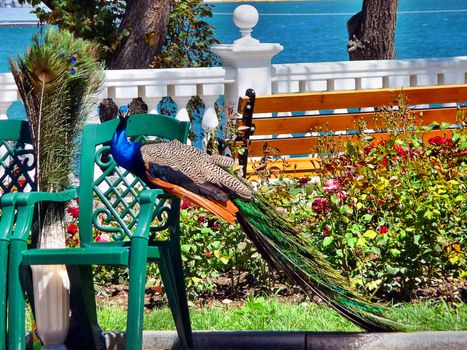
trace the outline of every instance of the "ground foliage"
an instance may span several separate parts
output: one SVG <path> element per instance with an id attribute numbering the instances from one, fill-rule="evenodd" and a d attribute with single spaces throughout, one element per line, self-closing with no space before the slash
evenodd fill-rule
<path id="1" fill-rule="evenodd" d="M 288 217 L 296 228 L 297 234 L 313 242 L 328 258 L 332 265 L 350 279 L 355 286 L 367 295 L 386 300 L 408 300 L 412 298 L 456 300 L 467 299 L 466 281 L 467 273 L 466 259 L 467 199 L 467 133 L 465 127 L 465 115 L 460 110 L 457 130 L 453 132 L 446 129 L 447 125 L 434 123 L 430 128 L 417 128 L 418 115 L 402 105 L 397 109 L 383 109 L 377 116 L 377 127 L 390 132 L 389 140 L 381 141 L 360 132 L 366 125 L 356 126 L 357 132 L 343 153 L 337 153 L 335 139 L 324 134 L 319 143 L 319 153 L 324 155 L 316 175 L 292 179 L 261 172 L 256 183 L 257 191 L 276 207 L 277 211 Z M 278 274 L 270 270 L 238 226 L 222 222 L 204 210 L 184 200 L 181 211 L 182 257 L 185 265 L 186 283 L 190 298 L 201 300 L 214 296 L 220 299 L 242 297 L 250 293 L 294 294 L 298 291 Z M 164 293 L 156 266 L 150 266 L 147 288 L 157 294 Z M 422 142 L 423 134 L 433 128 L 444 130 L 445 135 L 431 138 L 426 143 Z M 106 271 L 107 277 L 122 282 L 122 272 Z"/>

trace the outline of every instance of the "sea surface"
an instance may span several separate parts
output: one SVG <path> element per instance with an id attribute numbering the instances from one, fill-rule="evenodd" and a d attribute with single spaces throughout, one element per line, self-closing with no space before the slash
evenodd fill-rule
<path id="1" fill-rule="evenodd" d="M 232 20 L 232 14 L 235 8 L 241 4 L 250 4 L 257 8 L 260 15 L 259 21 L 252 34 L 256 38 L 262 42 L 279 43 L 284 46 L 284 50 L 273 59 L 273 63 L 290 63 L 335 61 L 348 60 L 346 49 L 347 36 L 346 23 L 349 18 L 361 9 L 362 0 L 314 0 L 316 1 L 262 2 L 244 2 L 212 3 L 213 16 L 209 21 L 215 28 L 215 36 L 223 43 L 231 43 L 241 36 Z M 419 58 L 460 56 L 467 55 L 467 0 L 399 0 L 396 36 L 396 50 L 398 58 Z M 30 41 L 31 36 L 39 30 L 36 26 L 0 26 L 0 72 L 8 72 L 8 58 L 24 51 Z M 0 9 L 0 21 L 2 18 L 2 9 Z"/>

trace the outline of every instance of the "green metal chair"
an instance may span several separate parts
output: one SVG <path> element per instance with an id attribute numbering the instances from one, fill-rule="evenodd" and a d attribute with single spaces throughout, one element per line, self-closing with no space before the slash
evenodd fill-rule
<path id="1" fill-rule="evenodd" d="M 179 220 L 180 200 L 160 190 L 149 189 L 138 179 L 116 165 L 112 158 L 107 156 L 111 138 L 119 121 L 113 120 L 99 125 L 85 125 L 82 140 L 80 170 L 80 187 L 59 193 L 36 193 L 20 194 L 16 197 L 17 217 L 16 227 L 11 240 L 8 290 L 9 296 L 9 328 L 8 337 L 9 349 L 25 349 L 25 309 L 24 288 L 28 274 L 22 273 L 29 265 L 66 264 L 70 280 L 72 301 L 86 327 L 92 342 L 82 347 L 87 349 L 98 348 L 99 340 L 92 270 L 92 265 L 112 265 L 129 266 L 129 293 L 126 338 L 126 349 L 141 349 L 147 260 L 157 262 L 159 267 L 182 347 L 186 349 L 192 348 L 192 335 L 182 269 L 179 236 Z M 43 200 L 66 201 L 79 196 L 79 226 L 80 248 L 50 249 L 27 248 L 27 240 L 30 235 L 36 203 Z M 128 122 L 128 136 L 154 136 L 165 139 L 177 139 L 185 143 L 189 129 L 189 123 L 158 115 L 132 115 Z M 94 239 L 96 232 L 111 234 L 111 242 L 99 242 Z"/>
<path id="2" fill-rule="evenodd" d="M 31 142 L 30 130 L 26 121 L 14 120 L 0 120 L 0 196 L 1 210 L 0 233 L 0 350 L 4 350 L 6 346 L 6 324 L 7 290 L 8 254 L 12 229 L 15 217 L 15 210 L 16 192 L 28 191 L 35 190 L 34 176 L 30 174 L 34 171 L 35 165 Z"/>

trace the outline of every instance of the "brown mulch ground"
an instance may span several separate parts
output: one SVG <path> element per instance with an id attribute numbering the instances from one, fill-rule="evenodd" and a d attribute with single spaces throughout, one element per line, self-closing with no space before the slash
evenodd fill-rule
<path id="1" fill-rule="evenodd" d="M 200 296 L 194 300 L 189 302 L 190 306 L 195 307 L 204 307 L 222 304 L 228 304 L 234 306 L 242 306 L 248 296 L 262 296 L 269 295 L 279 299 L 285 302 L 292 302 L 297 303 L 305 301 L 309 298 L 303 294 L 298 290 L 290 288 L 286 285 L 280 284 L 276 284 L 270 288 L 242 283 L 236 291 L 232 291 L 230 280 L 226 278 L 220 278 L 216 280 L 217 287 L 213 293 Z M 414 303 L 422 301 L 438 301 L 443 300 L 449 303 L 454 302 L 462 302 L 467 303 L 467 281 L 456 280 L 449 278 L 445 280 L 433 281 L 429 287 L 418 289 L 415 296 L 412 300 Z M 98 287 L 97 299 L 97 303 L 101 305 L 115 305 L 126 307 L 128 298 L 128 285 L 122 284 L 109 284 Z M 146 288 L 145 299 L 145 308 L 149 310 L 163 306 L 168 303 L 164 294 L 159 288 Z M 313 301 L 320 303 L 319 298 L 313 298 Z"/>

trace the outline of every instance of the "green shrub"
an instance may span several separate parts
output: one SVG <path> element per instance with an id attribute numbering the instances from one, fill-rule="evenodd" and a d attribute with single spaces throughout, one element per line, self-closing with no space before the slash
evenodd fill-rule
<path id="1" fill-rule="evenodd" d="M 352 283 L 368 294 L 387 295 L 401 299 L 409 299 L 417 287 L 426 285 L 434 278 L 448 276 L 465 278 L 467 273 L 466 261 L 467 197 L 467 137 L 464 120 L 459 121 L 462 127 L 450 137 L 436 136 L 423 143 L 422 138 L 425 130 L 419 130 L 415 125 L 415 116 L 402 106 L 398 111 L 386 110 L 378 115 L 381 127 L 389 132 L 389 139 L 379 141 L 368 134 L 358 133 L 351 142 L 346 143 L 344 153 L 331 153 L 335 145 L 328 136 L 321 140 L 319 153 L 326 154 L 318 171 L 319 181 L 311 185 L 307 177 L 296 180 L 282 179 L 274 184 L 264 183 L 259 190 L 274 204 L 283 208 L 293 220 L 300 235 L 311 240 L 325 253 L 332 264 L 350 278 Z"/>

